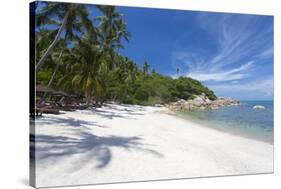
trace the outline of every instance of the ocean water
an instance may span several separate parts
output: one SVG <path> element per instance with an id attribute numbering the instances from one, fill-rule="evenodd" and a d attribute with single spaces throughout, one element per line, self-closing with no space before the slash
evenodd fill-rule
<path id="1" fill-rule="evenodd" d="M 241 101 L 241 105 L 237 106 L 233 106 L 223 107 L 216 110 L 212 110 L 208 109 L 204 110 L 200 110 L 189 112 L 178 112 L 179 116 L 193 121 L 205 126 L 233 134 L 266 142 L 273 143 L 273 106 L 273 101 Z M 261 105 L 266 108 L 262 110 L 253 109 L 254 105 Z"/>

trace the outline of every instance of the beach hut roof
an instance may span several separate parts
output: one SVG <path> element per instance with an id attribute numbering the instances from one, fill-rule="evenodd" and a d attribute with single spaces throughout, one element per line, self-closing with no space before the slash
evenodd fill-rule
<path id="1" fill-rule="evenodd" d="M 47 86 L 43 85 L 36 85 L 36 92 L 55 92 L 55 90 Z"/>
<path id="2" fill-rule="evenodd" d="M 75 97 L 75 95 L 70 95 L 66 93 L 61 91 L 57 91 L 45 85 L 41 85 L 43 84 L 39 85 L 36 85 L 36 92 L 40 92 L 44 93 L 46 92 L 51 94 L 55 96 L 62 96 L 71 97 Z"/>

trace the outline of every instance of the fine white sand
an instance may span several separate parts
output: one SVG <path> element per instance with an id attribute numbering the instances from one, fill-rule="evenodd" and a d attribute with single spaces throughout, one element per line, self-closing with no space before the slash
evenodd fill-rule
<path id="1" fill-rule="evenodd" d="M 46 115 L 36 120 L 36 187 L 104 183 L 182 178 L 263 173 L 273 173 L 273 145 L 266 143 L 233 135 L 204 127 L 168 114 L 165 108 L 148 107 L 127 105 L 109 105 L 101 108 L 89 110 L 82 110 L 71 112 L 65 112 L 59 115 Z"/>

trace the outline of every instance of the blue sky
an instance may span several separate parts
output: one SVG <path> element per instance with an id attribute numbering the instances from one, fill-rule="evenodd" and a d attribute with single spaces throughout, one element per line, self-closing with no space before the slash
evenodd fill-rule
<path id="1" fill-rule="evenodd" d="M 219 96 L 230 97 L 242 100 L 269 100 L 273 99 L 273 16 L 268 16 L 236 14 L 187 11 L 154 9 L 146 8 L 118 7 L 118 9 L 123 15 L 126 21 L 128 31 L 132 32 L 132 37 L 129 43 L 125 44 L 125 49 L 120 52 L 129 57 L 140 65 L 146 60 L 149 62 L 151 69 L 155 69 L 160 73 L 174 77 L 183 76 L 191 77 L 201 81 L 211 89 Z M 175 73 L 177 68 L 181 69 L 178 75 Z"/>

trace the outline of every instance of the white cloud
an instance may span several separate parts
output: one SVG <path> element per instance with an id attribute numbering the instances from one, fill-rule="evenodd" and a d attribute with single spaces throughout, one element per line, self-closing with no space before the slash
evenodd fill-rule
<path id="1" fill-rule="evenodd" d="M 270 47 L 266 49 L 256 56 L 256 57 L 265 59 L 273 57 L 273 46 Z"/>
<path id="2" fill-rule="evenodd" d="M 256 30 L 255 30 L 248 26 L 254 25 L 257 21 L 255 17 L 247 16 L 242 19 L 234 16 L 225 15 L 222 20 L 221 25 L 218 26 L 218 30 L 220 45 L 220 51 L 212 58 L 210 62 L 212 66 L 210 71 L 215 71 L 223 68 L 229 65 L 236 64 L 245 58 L 247 58 L 260 44 L 256 45 L 252 44 L 260 37 Z M 263 37 L 258 41 L 263 43 Z"/>
<path id="3" fill-rule="evenodd" d="M 247 71 L 251 68 L 254 63 L 254 61 L 251 61 L 247 63 L 240 66 L 240 67 L 225 71 L 221 72 L 202 73 L 190 73 L 186 75 L 189 77 L 194 78 L 200 81 L 207 81 L 211 80 L 216 81 L 229 81 L 242 79 L 248 76 L 249 74 L 245 71 Z"/>
<path id="4" fill-rule="evenodd" d="M 251 83 L 243 84 L 236 83 L 230 84 L 218 84 L 208 85 L 208 87 L 212 90 L 217 91 L 217 93 L 225 95 L 228 94 L 230 94 L 226 96 L 231 96 L 231 94 L 246 95 L 252 95 L 252 97 L 262 96 L 265 98 L 269 98 L 273 97 L 274 86 L 273 77 L 271 77 L 264 80 L 260 80 L 249 82 Z"/>
<path id="5" fill-rule="evenodd" d="M 219 82 L 224 81 L 240 80 L 255 74 L 250 73 L 255 69 L 250 69 L 254 63 L 271 56 L 273 52 L 272 37 L 272 28 L 270 27 L 263 32 L 260 32 L 256 27 L 259 23 L 259 18 L 255 16 L 242 16 L 226 14 L 222 15 L 216 14 L 209 14 L 203 13 L 198 15 L 198 22 L 201 28 L 205 30 L 213 36 L 213 40 L 218 43 L 218 52 L 207 58 L 204 53 L 204 49 L 199 51 L 195 49 L 188 50 L 182 49 L 172 52 L 172 64 L 176 67 L 181 68 L 181 75 L 185 74 L 185 75 L 202 81 L 206 81 L 210 80 Z M 241 65 L 240 63 L 251 60 L 250 62 Z M 206 52 L 209 52 L 209 49 L 205 49 Z"/>
<path id="6" fill-rule="evenodd" d="M 244 75 L 242 74 L 232 74 L 228 75 L 227 73 L 210 73 L 212 74 L 205 73 L 199 74 L 201 73 L 190 73 L 192 74 L 188 74 L 187 76 L 198 80 L 201 81 L 211 81 L 209 80 L 218 81 L 225 81 L 238 80 L 244 78 Z"/>

